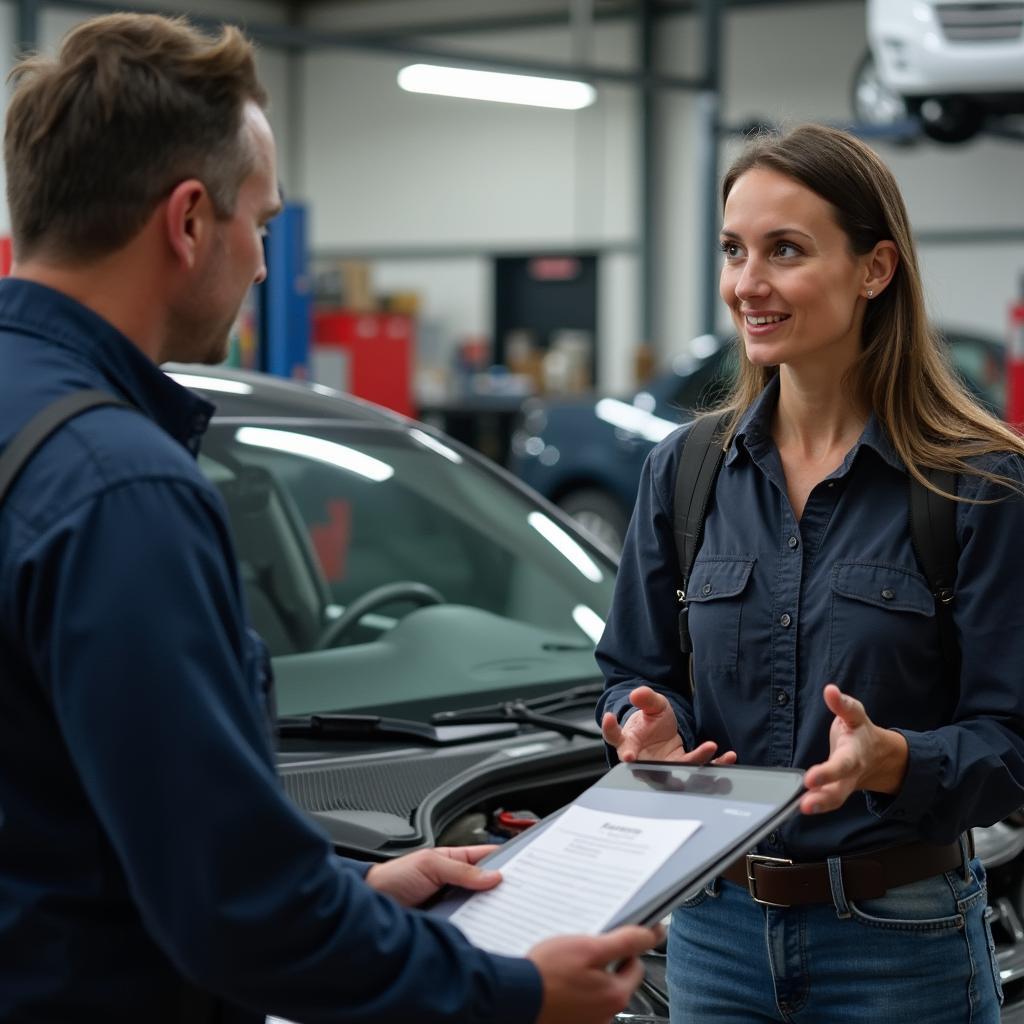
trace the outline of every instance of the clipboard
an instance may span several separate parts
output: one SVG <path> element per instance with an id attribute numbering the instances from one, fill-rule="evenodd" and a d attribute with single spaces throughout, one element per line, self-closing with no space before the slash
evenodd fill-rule
<path id="1" fill-rule="evenodd" d="M 429 910 L 453 921 L 476 945 L 512 956 L 526 952 L 509 944 L 556 919 L 561 894 L 552 888 L 545 893 L 544 858 L 556 844 L 574 843 L 584 859 L 571 865 L 581 885 L 577 898 L 588 888 L 610 902 L 616 886 L 636 886 L 634 871 L 602 874 L 602 856 L 611 864 L 623 861 L 614 848 L 632 841 L 631 833 L 644 833 L 652 843 L 649 857 L 634 860 L 640 882 L 598 926 L 578 926 L 589 901 L 579 898 L 570 911 L 567 894 L 558 929 L 534 937 L 536 942 L 555 934 L 607 931 L 624 924 L 655 924 L 795 813 L 803 791 L 803 770 L 741 766 L 689 766 L 671 762 L 619 763 L 569 804 L 505 844 L 479 863 L 493 869 L 509 864 L 509 874 L 493 893 L 512 882 L 499 901 L 487 894 L 447 889 Z M 601 833 L 576 831 L 577 823 Z M 686 822 L 697 823 L 688 836 Z"/>

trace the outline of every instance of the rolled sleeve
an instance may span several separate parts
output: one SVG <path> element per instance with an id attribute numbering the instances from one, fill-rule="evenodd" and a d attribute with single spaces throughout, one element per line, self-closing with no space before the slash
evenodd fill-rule
<path id="1" fill-rule="evenodd" d="M 915 821 L 922 817 L 922 810 L 935 806 L 940 790 L 940 780 L 946 773 L 944 748 L 938 737 L 929 733 L 915 733 L 900 729 L 893 729 L 904 737 L 908 745 L 908 762 L 905 776 L 899 793 L 893 796 L 870 792 L 865 793 L 868 809 L 874 815 L 882 820 Z"/>

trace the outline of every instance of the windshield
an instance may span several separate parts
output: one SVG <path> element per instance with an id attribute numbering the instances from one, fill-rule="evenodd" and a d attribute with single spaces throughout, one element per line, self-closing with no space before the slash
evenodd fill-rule
<path id="1" fill-rule="evenodd" d="M 250 618 L 274 655 L 281 714 L 367 709 L 424 716 L 444 707 L 464 705 L 471 694 L 520 695 L 596 676 L 592 650 L 604 626 L 614 578 L 614 565 L 581 538 L 501 478 L 425 431 L 354 424 L 232 420 L 215 422 L 205 439 L 199 464 L 223 496 L 234 536 Z"/>

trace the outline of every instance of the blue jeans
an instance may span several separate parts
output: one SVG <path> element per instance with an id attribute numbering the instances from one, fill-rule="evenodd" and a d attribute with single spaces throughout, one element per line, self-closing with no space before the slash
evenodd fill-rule
<path id="1" fill-rule="evenodd" d="M 754 902 L 744 887 L 717 880 L 673 913 L 669 934 L 667 979 L 673 1024 L 754 1024 L 759 1021 L 809 1024 L 997 1024 L 1002 997 L 991 932 L 987 923 L 985 875 L 980 861 L 972 861 L 969 881 L 961 869 L 891 890 L 883 898 L 855 903 L 846 900 L 835 860 L 831 862 L 834 902 L 793 908 L 765 907 Z"/>

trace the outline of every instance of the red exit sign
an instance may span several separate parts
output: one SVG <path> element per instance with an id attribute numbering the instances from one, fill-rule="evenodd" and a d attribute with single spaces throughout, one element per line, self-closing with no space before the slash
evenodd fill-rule
<path id="1" fill-rule="evenodd" d="M 529 260 L 528 271 L 531 278 L 538 281 L 567 281 L 576 279 L 580 275 L 581 269 L 580 259 L 572 257 L 539 257 Z"/>

